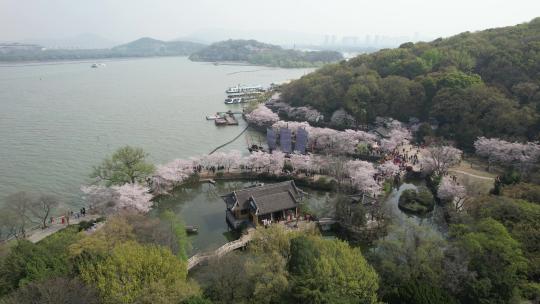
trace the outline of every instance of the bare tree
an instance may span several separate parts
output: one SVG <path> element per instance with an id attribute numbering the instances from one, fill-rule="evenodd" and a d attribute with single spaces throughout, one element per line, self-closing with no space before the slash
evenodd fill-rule
<path id="1" fill-rule="evenodd" d="M 47 220 L 51 214 L 54 209 L 58 207 L 59 203 L 58 198 L 52 195 L 42 194 L 33 200 L 31 206 L 30 210 L 33 216 L 40 220 L 43 229 L 47 228 Z"/>
<path id="2" fill-rule="evenodd" d="M 29 225 L 33 223 L 31 215 L 32 203 L 33 201 L 31 196 L 25 192 L 22 191 L 8 196 L 5 200 L 5 204 L 0 213 L 4 214 L 5 220 L 2 224 L 8 227 L 6 229 L 14 236 L 18 238 L 20 237 L 25 238 Z"/>

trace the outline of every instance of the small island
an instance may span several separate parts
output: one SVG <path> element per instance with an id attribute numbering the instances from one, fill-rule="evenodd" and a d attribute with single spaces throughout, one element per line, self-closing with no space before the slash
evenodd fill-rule
<path id="1" fill-rule="evenodd" d="M 408 189 L 403 191 L 399 199 L 398 205 L 400 209 L 406 212 L 422 215 L 432 211 L 434 207 L 434 198 L 432 194 L 428 189 L 423 189 L 421 188 L 417 190 L 415 189 Z"/>
<path id="2" fill-rule="evenodd" d="M 242 62 L 257 65 L 261 65 L 277 67 L 292 68 L 318 67 L 328 63 L 336 62 L 344 59 L 340 52 L 332 51 L 303 51 L 291 49 L 284 49 L 280 46 L 264 43 L 254 40 L 228 40 L 212 44 L 190 55 L 189 59 L 193 61 L 216 62 Z"/>

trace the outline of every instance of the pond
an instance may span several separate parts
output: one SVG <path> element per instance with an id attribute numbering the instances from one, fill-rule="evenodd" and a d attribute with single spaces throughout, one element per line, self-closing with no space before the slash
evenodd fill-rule
<path id="1" fill-rule="evenodd" d="M 237 236 L 232 233 L 228 227 L 225 220 L 225 204 L 219 195 L 221 195 L 259 183 L 259 181 L 253 180 L 248 181 L 217 181 L 215 185 L 204 183 L 199 183 L 189 186 L 179 188 L 170 196 L 162 198 L 158 202 L 158 209 L 169 209 L 180 215 L 186 225 L 191 225 L 198 226 L 199 229 L 197 234 L 190 235 L 192 247 L 190 255 L 201 252 L 205 252 L 213 250 L 230 241 L 234 240 Z M 317 191 L 306 188 L 301 189 L 309 194 L 305 199 L 305 203 L 309 206 L 310 210 L 319 214 L 327 214 L 328 210 L 328 201 L 332 197 L 330 193 L 322 191 Z"/>
<path id="2" fill-rule="evenodd" d="M 426 185 L 423 181 L 407 181 L 401 184 L 398 188 L 394 188 L 385 200 L 383 200 L 383 206 L 389 213 L 394 225 L 401 226 L 407 225 L 409 223 L 415 223 L 419 225 L 424 226 L 439 233 L 445 234 L 447 230 L 447 225 L 445 224 L 443 208 L 437 204 L 435 204 L 434 210 L 424 215 L 418 215 L 408 214 L 399 209 L 398 205 L 399 197 L 401 196 L 402 192 L 408 189 L 417 189 Z"/>

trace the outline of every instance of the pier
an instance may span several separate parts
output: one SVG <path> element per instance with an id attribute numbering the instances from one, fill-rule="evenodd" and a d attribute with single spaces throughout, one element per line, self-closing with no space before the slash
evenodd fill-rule
<path id="1" fill-rule="evenodd" d="M 217 126 L 222 125 L 237 125 L 239 124 L 237 119 L 234 116 L 234 114 L 242 114 L 240 113 L 236 113 L 229 111 L 227 112 L 220 112 L 216 113 L 223 116 L 222 117 L 216 118 L 214 121 Z"/>

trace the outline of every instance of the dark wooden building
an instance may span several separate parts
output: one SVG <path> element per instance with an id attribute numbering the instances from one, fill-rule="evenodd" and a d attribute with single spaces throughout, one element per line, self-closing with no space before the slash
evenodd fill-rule
<path id="1" fill-rule="evenodd" d="M 295 218 L 298 212 L 299 202 L 303 197 L 303 192 L 297 188 L 293 181 L 286 181 L 267 185 L 252 187 L 234 191 L 222 197 L 226 204 L 226 220 L 229 226 L 234 229 L 238 229 L 244 225 L 252 225 L 256 226 L 262 223 L 263 220 L 277 221 Z"/>

